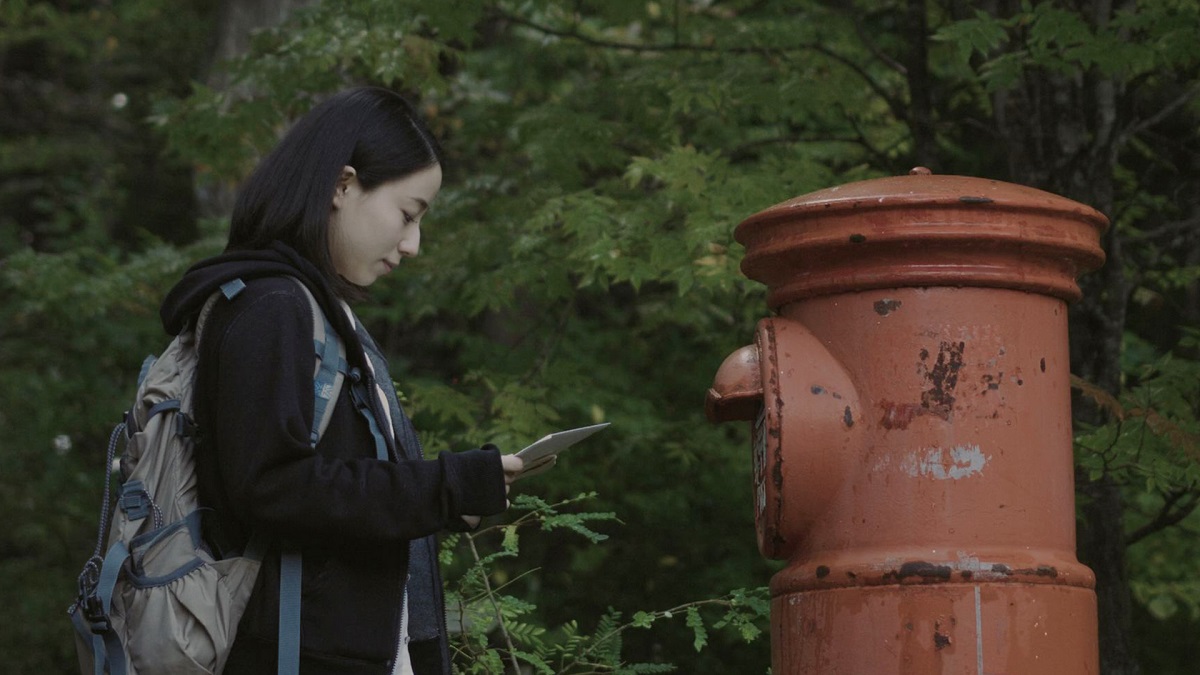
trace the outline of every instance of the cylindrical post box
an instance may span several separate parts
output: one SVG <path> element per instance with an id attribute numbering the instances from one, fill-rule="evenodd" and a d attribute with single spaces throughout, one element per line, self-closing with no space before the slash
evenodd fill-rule
<path id="1" fill-rule="evenodd" d="M 829 188 L 769 208 L 740 223 L 734 235 L 746 248 L 742 271 L 768 286 L 768 304 L 778 315 L 760 321 L 754 343 L 733 353 L 720 368 L 705 403 L 713 421 L 748 419 L 752 425 L 755 520 L 761 552 L 789 563 L 772 580 L 772 671 L 775 675 L 1004 674 L 1080 675 L 1098 672 L 1094 576 L 1075 556 L 1075 521 L 1066 302 L 1079 298 L 1076 276 L 1104 263 L 1099 238 L 1108 220 L 1090 207 L 1038 190 L 992 180 L 914 173 Z"/>

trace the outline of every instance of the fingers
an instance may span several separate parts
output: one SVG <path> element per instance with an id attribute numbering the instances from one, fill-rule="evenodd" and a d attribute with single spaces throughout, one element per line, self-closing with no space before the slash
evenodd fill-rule
<path id="1" fill-rule="evenodd" d="M 505 474 L 505 478 L 506 484 L 511 484 L 516 475 L 520 473 L 524 467 L 524 463 L 521 458 L 514 454 L 510 454 L 501 456 L 503 470 Z"/>
<path id="2" fill-rule="evenodd" d="M 510 494 L 511 486 L 523 469 L 524 465 L 523 460 L 515 455 L 504 455 L 502 458 L 502 466 L 504 470 L 505 490 L 506 495 Z"/>

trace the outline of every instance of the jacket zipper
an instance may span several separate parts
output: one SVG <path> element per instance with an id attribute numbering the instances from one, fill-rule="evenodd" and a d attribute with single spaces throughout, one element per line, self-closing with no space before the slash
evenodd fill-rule
<path id="1" fill-rule="evenodd" d="M 410 575 L 406 575 L 406 580 L 402 588 L 401 601 L 400 620 L 395 631 L 397 635 L 397 645 L 392 663 L 392 667 L 391 671 L 393 675 L 399 673 L 396 669 L 399 664 L 402 651 L 406 649 L 408 639 L 408 633 L 406 622 L 408 618 L 407 597 L 408 592 L 407 588 Z M 411 666 L 411 654 L 409 661 Z"/>

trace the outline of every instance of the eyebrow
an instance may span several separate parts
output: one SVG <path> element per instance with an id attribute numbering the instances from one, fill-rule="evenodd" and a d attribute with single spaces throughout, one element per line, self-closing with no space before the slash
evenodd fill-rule
<path id="1" fill-rule="evenodd" d="M 413 200 L 419 204 L 421 208 L 420 209 L 421 212 L 428 210 L 429 206 L 428 202 L 418 197 L 413 197 Z"/>

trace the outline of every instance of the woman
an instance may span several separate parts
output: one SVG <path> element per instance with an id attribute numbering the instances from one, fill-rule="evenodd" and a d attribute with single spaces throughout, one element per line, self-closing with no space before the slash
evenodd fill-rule
<path id="1" fill-rule="evenodd" d="M 434 533 L 478 526 L 479 518 L 504 511 L 509 482 L 522 465 L 516 456 L 501 456 L 493 446 L 426 459 L 397 399 L 381 353 L 345 303 L 365 296 L 365 288 L 419 252 L 420 224 L 441 187 L 441 151 L 427 128 L 401 96 L 371 87 L 337 94 L 305 115 L 258 166 L 239 192 L 225 254 L 195 265 L 169 294 L 162 309 L 164 324 L 173 335 L 196 317 L 206 300 L 233 279 L 242 281 L 215 303 L 202 328 L 196 403 L 201 440 L 196 456 L 200 498 L 216 515 L 205 523 L 206 539 L 219 555 L 239 553 L 256 532 L 300 549 L 302 564 L 299 670 L 303 673 L 449 673 L 449 654 Z M 279 638 L 279 546 L 267 553 L 225 670 L 231 674 L 275 672 Z M 326 431 L 313 447 L 314 387 L 313 311 L 297 279 L 303 282 L 346 347 L 348 367 L 360 378 L 360 405 L 356 409 L 353 386 L 343 386 Z M 375 421 L 387 446 L 387 460 L 376 459 Z"/>

